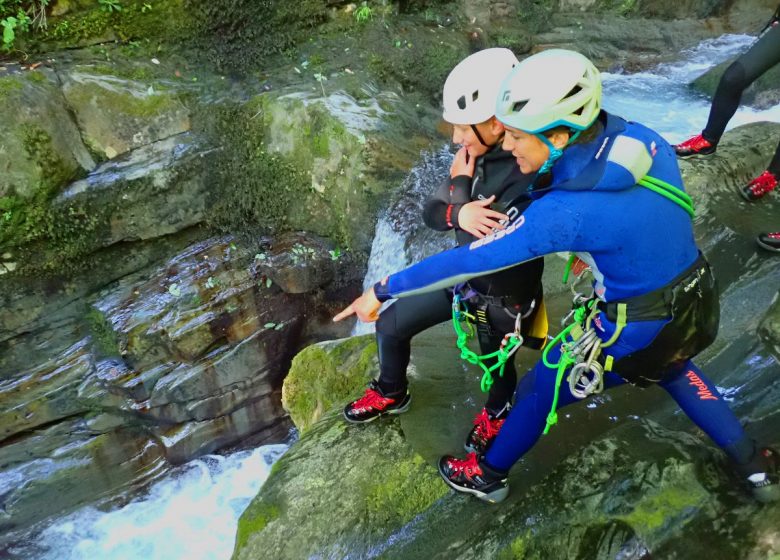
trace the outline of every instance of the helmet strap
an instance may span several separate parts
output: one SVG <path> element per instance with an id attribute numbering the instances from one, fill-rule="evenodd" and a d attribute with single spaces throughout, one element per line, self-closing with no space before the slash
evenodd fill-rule
<path id="1" fill-rule="evenodd" d="M 555 147 L 543 133 L 536 133 L 536 135 L 548 148 L 550 153 L 548 158 L 539 170 L 538 174 L 543 174 L 549 171 L 557 160 L 562 156 L 563 150 Z M 570 137 L 566 144 L 567 147 L 578 138 L 582 131 L 577 129 Z"/>
<path id="2" fill-rule="evenodd" d="M 472 130 L 478 139 L 481 144 L 486 147 L 491 148 L 489 147 L 492 147 L 485 143 L 475 124 L 471 124 L 470 126 Z"/>
<path id="3" fill-rule="evenodd" d="M 562 149 L 556 148 L 544 134 L 540 133 L 534 134 L 549 148 L 549 156 L 540 169 L 538 173 L 543 174 L 550 170 L 555 162 L 561 157 L 563 153 Z"/>

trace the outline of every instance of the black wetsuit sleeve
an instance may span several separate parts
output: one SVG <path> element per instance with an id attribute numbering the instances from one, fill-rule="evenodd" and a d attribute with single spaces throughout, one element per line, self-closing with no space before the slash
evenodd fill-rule
<path id="1" fill-rule="evenodd" d="M 426 225 L 435 230 L 446 231 L 458 226 L 457 218 L 461 207 L 466 203 L 470 202 L 470 188 L 471 178 L 463 174 L 441 184 L 434 195 L 426 201 L 423 210 L 423 220 Z"/>

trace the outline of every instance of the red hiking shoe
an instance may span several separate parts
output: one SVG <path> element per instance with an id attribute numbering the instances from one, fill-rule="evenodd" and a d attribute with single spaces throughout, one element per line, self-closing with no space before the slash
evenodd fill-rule
<path id="1" fill-rule="evenodd" d="M 494 416 L 484 408 L 476 417 L 473 422 L 474 426 L 467 437 L 464 448 L 469 453 L 476 453 L 479 455 L 484 455 L 492 442 L 498 434 L 501 428 L 504 423 L 510 407 L 507 405 L 501 412 Z"/>
<path id="2" fill-rule="evenodd" d="M 469 453 L 465 459 L 461 459 L 451 456 L 444 456 L 440 458 L 438 465 L 440 474 L 448 485 L 457 491 L 472 494 L 485 501 L 496 503 L 505 499 L 508 494 L 507 474 L 495 471 L 479 461 L 475 453 Z"/>
<path id="3" fill-rule="evenodd" d="M 778 179 L 774 174 L 767 170 L 760 175 L 752 180 L 745 186 L 740 189 L 740 192 L 743 197 L 750 202 L 753 202 L 759 199 L 776 188 L 778 184 Z"/>
<path id="4" fill-rule="evenodd" d="M 348 422 L 355 423 L 366 423 L 374 420 L 382 415 L 399 414 L 407 411 L 410 405 L 411 399 L 411 395 L 407 392 L 390 395 L 385 395 L 375 380 L 372 380 L 365 391 L 364 396 L 348 404 L 343 411 L 344 417 Z"/>
<path id="5" fill-rule="evenodd" d="M 700 134 L 699 134 L 679 144 L 672 146 L 679 157 L 687 157 L 695 155 L 710 155 L 716 152 L 716 145 L 707 140 Z"/>

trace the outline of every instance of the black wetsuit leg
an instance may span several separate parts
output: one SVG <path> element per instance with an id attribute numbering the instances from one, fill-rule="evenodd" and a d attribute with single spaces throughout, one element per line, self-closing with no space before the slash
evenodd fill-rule
<path id="1" fill-rule="evenodd" d="M 411 339 L 424 330 L 451 318 L 452 293 L 447 289 L 399 299 L 381 313 L 376 326 L 376 332 L 380 365 L 379 386 L 386 395 L 406 390 L 408 384 L 407 369 L 410 359 Z"/>
<path id="2" fill-rule="evenodd" d="M 714 97 L 708 121 L 706 126 L 702 133 L 705 139 L 714 144 L 718 143 L 729 121 L 736 111 L 740 103 L 743 91 L 755 80 L 780 61 L 780 25 L 773 25 L 755 42 L 752 47 L 727 68 L 720 80 Z"/>
<path id="3" fill-rule="evenodd" d="M 483 355 L 494 352 L 498 350 L 505 334 L 514 331 L 515 321 L 514 316 L 510 316 L 503 307 L 491 305 L 487 307 L 487 315 L 490 327 L 490 331 L 481 328 L 477 329 L 480 348 Z M 493 375 L 493 380 L 485 406 L 490 413 L 498 413 L 507 403 L 511 402 L 517 383 L 517 374 L 513 356 L 505 364 L 503 376 L 500 376 L 497 369 Z"/>

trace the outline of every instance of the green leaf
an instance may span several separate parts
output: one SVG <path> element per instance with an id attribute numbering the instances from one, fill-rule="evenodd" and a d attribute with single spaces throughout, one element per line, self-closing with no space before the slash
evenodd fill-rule
<path id="1" fill-rule="evenodd" d="M 282 323 L 278 324 L 274 327 L 274 330 L 281 330 L 284 326 L 284 324 Z"/>
<path id="2" fill-rule="evenodd" d="M 173 283 L 175 284 L 171 284 L 168 290 L 170 294 L 176 297 L 180 297 L 181 295 L 181 290 L 177 283 Z"/>
<path id="3" fill-rule="evenodd" d="M 266 287 L 266 288 L 270 288 L 272 285 L 272 280 L 269 278 L 267 278 L 265 283 Z"/>
<path id="4" fill-rule="evenodd" d="M 277 326 L 276 323 L 270 322 L 265 324 L 264 323 L 264 328 L 269 329 L 275 328 Z"/>

